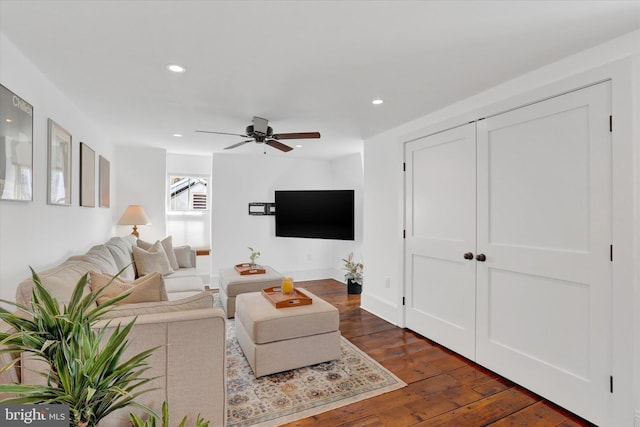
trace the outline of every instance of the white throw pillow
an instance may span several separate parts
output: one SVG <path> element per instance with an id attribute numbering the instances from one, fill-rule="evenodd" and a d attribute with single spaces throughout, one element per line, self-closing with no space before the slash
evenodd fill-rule
<path id="1" fill-rule="evenodd" d="M 187 245 L 183 246 L 175 247 L 174 251 L 180 268 L 191 268 L 195 267 L 193 261 L 192 250 L 190 246 Z"/>
<path id="2" fill-rule="evenodd" d="M 166 236 L 161 242 L 162 245 L 170 265 L 173 270 L 178 270 L 180 267 L 175 254 L 172 242 L 172 236 Z M 147 250 L 153 245 L 151 243 L 138 239 L 137 242 L 137 247 Z"/>
<path id="3" fill-rule="evenodd" d="M 145 250 L 136 246 L 133 247 L 133 254 L 139 277 L 155 272 L 165 275 L 174 272 L 170 265 L 168 258 L 160 241 L 156 241 L 148 250 Z"/>

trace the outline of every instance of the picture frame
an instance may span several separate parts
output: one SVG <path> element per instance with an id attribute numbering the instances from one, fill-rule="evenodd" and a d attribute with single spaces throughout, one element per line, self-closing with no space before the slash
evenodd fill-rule
<path id="1" fill-rule="evenodd" d="M 47 185 L 47 203 L 51 205 L 66 206 L 70 206 L 72 202 L 72 135 L 50 118 L 48 120 L 48 167 L 47 174 L 48 178 Z"/>
<path id="2" fill-rule="evenodd" d="M 110 162 L 104 157 L 101 154 L 99 157 L 99 206 L 110 208 Z"/>
<path id="3" fill-rule="evenodd" d="M 95 151 L 86 144 L 80 141 L 80 206 L 87 207 L 95 207 Z"/>
<path id="4" fill-rule="evenodd" d="M 33 106 L 4 86 L 0 84 L 0 110 L 3 116 L 0 122 L 0 201 L 22 201 L 29 202 L 33 201 Z"/>

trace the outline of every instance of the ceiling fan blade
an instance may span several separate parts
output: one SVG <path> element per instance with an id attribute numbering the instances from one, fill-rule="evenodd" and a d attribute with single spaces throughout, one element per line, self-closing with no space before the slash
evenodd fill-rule
<path id="1" fill-rule="evenodd" d="M 252 139 L 248 140 L 242 141 L 224 148 L 225 150 L 227 149 L 231 149 L 236 148 L 250 142 L 254 141 L 255 140 Z"/>
<path id="2" fill-rule="evenodd" d="M 232 133 L 219 132 L 202 130 L 197 130 L 194 132 L 207 133 L 216 134 L 227 135 L 238 136 L 245 137 L 245 138 L 249 137 L 248 135 Z"/>
<path id="3" fill-rule="evenodd" d="M 293 148 L 285 144 L 279 142 L 275 140 L 270 140 L 266 141 L 266 144 L 281 151 L 286 152 L 293 150 Z"/>
<path id="4" fill-rule="evenodd" d="M 320 133 L 318 132 L 303 132 L 299 133 L 281 133 L 271 136 L 275 139 L 301 139 L 320 138 Z"/>

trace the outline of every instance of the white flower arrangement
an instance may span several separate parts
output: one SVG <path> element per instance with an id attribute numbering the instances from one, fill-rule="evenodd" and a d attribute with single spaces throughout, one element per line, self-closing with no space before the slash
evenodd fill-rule
<path id="1" fill-rule="evenodd" d="M 362 285 L 362 281 L 363 275 L 362 277 L 363 267 L 364 267 L 362 262 L 353 262 L 353 253 L 349 253 L 346 259 L 342 259 L 345 263 L 345 267 L 344 270 L 348 271 L 345 275 L 345 280 L 350 280 L 358 284 L 358 285 Z"/>

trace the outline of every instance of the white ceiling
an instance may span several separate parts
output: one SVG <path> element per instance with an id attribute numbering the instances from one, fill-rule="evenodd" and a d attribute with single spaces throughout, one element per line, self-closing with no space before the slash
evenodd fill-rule
<path id="1" fill-rule="evenodd" d="M 267 118 L 275 133 L 320 131 L 322 139 L 299 141 L 305 146 L 285 154 L 266 146 L 268 154 L 311 157 L 336 157 L 361 150 L 362 139 L 424 115 L 563 57 L 640 28 L 640 1 L 272 1 L 138 0 L 120 1 L 0 0 L 0 30 L 60 89 L 117 144 L 141 144 L 167 148 L 170 152 L 195 153 L 221 152 L 224 147 L 243 139 L 239 137 L 194 133 L 197 128 L 242 134 L 254 115 Z M 261 153 L 265 147 L 249 143 L 234 153 Z M 172 62 L 188 68 L 185 74 L 172 74 L 164 68 Z M 370 104 L 376 98 L 385 99 L 380 106 Z"/>

